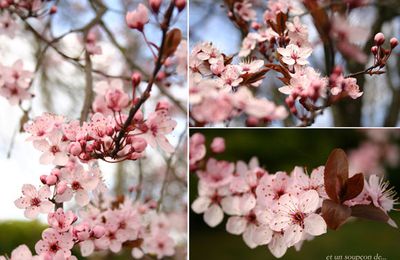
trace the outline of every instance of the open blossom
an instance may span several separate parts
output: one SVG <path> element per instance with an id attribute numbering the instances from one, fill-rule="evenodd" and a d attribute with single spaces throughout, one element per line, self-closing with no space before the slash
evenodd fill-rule
<path id="1" fill-rule="evenodd" d="M 164 109 L 158 110 L 149 115 L 147 120 L 145 123 L 145 127 L 142 131 L 144 132 L 142 136 L 154 149 L 157 145 L 167 153 L 172 153 L 174 150 L 174 148 L 169 142 L 165 135 L 169 134 L 176 128 L 177 122 L 169 117 L 168 112 Z"/>
<path id="2" fill-rule="evenodd" d="M 257 14 L 255 10 L 253 9 L 252 8 L 252 4 L 250 0 L 245 0 L 241 2 L 235 2 L 234 7 L 235 13 L 237 13 L 242 19 L 246 21 L 250 21 L 255 19 Z"/>
<path id="3" fill-rule="evenodd" d="M 174 249 L 175 244 L 172 238 L 169 236 L 164 232 L 153 232 L 150 237 L 146 237 L 144 241 L 144 247 L 146 251 L 147 252 L 151 254 L 155 254 L 157 255 L 157 259 L 161 259 L 167 256 L 173 256 L 175 253 L 175 247 Z"/>
<path id="4" fill-rule="evenodd" d="M 43 258 L 39 256 L 32 256 L 32 254 L 29 248 L 25 245 L 20 245 L 12 251 L 11 256 L 10 258 L 5 258 L 4 256 L 0 256 L 0 260 L 8 260 L 6 259 L 13 260 L 42 260 Z"/>
<path id="5" fill-rule="evenodd" d="M 319 205 L 320 200 L 318 194 L 315 190 L 310 190 L 305 192 L 298 197 L 288 194 L 283 195 L 279 200 L 277 206 L 277 216 L 271 221 L 270 228 L 276 231 L 284 231 L 284 238 L 289 247 L 299 242 L 305 234 L 309 234 L 313 236 L 318 236 L 327 232 L 327 226 L 324 219 L 319 215 L 315 213 Z"/>
<path id="6" fill-rule="evenodd" d="M 15 36 L 16 28 L 17 30 L 18 26 L 16 22 L 12 16 L 9 12 L 2 12 L 2 14 L 0 16 L 0 34 L 2 34 L 6 35 L 11 38 L 14 38 Z"/>
<path id="7" fill-rule="evenodd" d="M 226 162 L 227 161 L 218 161 L 212 158 L 207 161 L 206 170 L 204 171 L 200 171 L 198 174 L 199 178 L 204 182 L 211 187 L 215 187 L 216 188 L 221 187 L 229 183 L 233 177 L 234 165 L 234 164 Z"/>
<path id="8" fill-rule="evenodd" d="M 18 199 L 14 202 L 17 207 L 21 209 L 25 209 L 24 214 L 26 218 L 32 219 L 36 218 L 39 213 L 49 213 L 53 208 L 53 203 L 49 201 L 51 194 L 49 186 L 44 186 L 37 190 L 33 185 L 29 184 L 23 184 L 22 191 L 23 197 Z"/>
<path id="9" fill-rule="evenodd" d="M 128 26 L 132 29 L 136 29 L 140 31 L 142 31 L 144 27 L 144 25 L 148 23 L 149 19 L 148 10 L 146 6 L 140 3 L 137 8 L 133 11 L 127 13 L 126 16 L 126 22 Z"/>
<path id="10" fill-rule="evenodd" d="M 52 164 L 62 166 L 66 165 L 69 159 L 67 152 L 68 143 L 63 140 L 63 135 L 59 130 L 50 134 L 48 140 L 42 139 L 44 140 L 37 140 L 33 142 L 34 147 L 42 152 L 43 152 L 39 160 L 41 164 Z"/>
<path id="11" fill-rule="evenodd" d="M 66 186 L 64 190 L 59 194 L 55 198 L 57 202 L 63 202 L 71 200 L 75 193 L 75 200 L 79 206 L 84 206 L 88 204 L 90 200 L 88 193 L 96 188 L 99 182 L 99 172 L 97 168 L 92 168 L 86 172 L 83 167 L 78 165 L 75 169 L 71 169 L 65 168 L 61 169 L 61 174 L 60 179 L 62 184 Z"/>
<path id="12" fill-rule="evenodd" d="M 36 253 L 42 256 L 46 259 L 65 259 L 71 256 L 71 250 L 74 244 L 71 234 L 67 232 L 65 233 L 61 233 L 51 228 L 47 228 L 49 229 L 44 230 L 42 234 L 42 240 L 40 240 L 36 243 L 35 248 Z"/>
<path id="13" fill-rule="evenodd" d="M 296 65 L 294 64 L 301 65 L 307 65 L 308 63 L 307 58 L 311 55 L 312 51 L 312 49 L 307 47 L 297 47 L 299 46 L 293 44 L 289 44 L 286 48 L 278 48 L 277 50 L 280 55 L 282 55 L 282 61 L 288 65 Z"/>
<path id="14" fill-rule="evenodd" d="M 361 92 L 359 87 L 357 84 L 357 79 L 351 77 L 349 78 L 344 78 L 341 74 L 339 77 L 335 78 L 333 86 L 331 89 L 331 93 L 334 95 L 338 95 L 342 93 L 344 93 L 351 97 L 352 99 L 356 99 L 363 95 L 363 92 Z"/>
<path id="15" fill-rule="evenodd" d="M 77 220 L 77 216 L 71 211 L 68 211 L 64 212 L 62 208 L 58 208 L 56 211 L 48 214 L 48 222 L 50 226 L 60 233 L 68 231 L 71 227 L 72 224 Z"/>
<path id="16" fill-rule="evenodd" d="M 192 210 L 198 214 L 204 213 L 203 218 L 206 223 L 211 227 L 214 227 L 221 223 L 224 215 L 221 204 L 224 203 L 224 198 L 230 193 L 227 187 L 217 188 L 219 189 L 209 187 L 206 183 L 199 181 L 198 191 L 199 197 L 193 202 L 191 206 Z"/>
<path id="17" fill-rule="evenodd" d="M 289 192 L 291 181 L 289 177 L 286 172 L 278 172 L 272 175 L 265 174 L 260 180 L 256 190 L 257 198 L 258 202 L 261 205 L 270 206 L 277 202 L 280 198 L 280 197 Z"/>
<path id="18" fill-rule="evenodd" d="M 368 180 L 368 181 L 365 186 L 365 190 L 366 189 L 369 196 L 375 206 L 380 208 L 387 212 L 393 209 L 394 205 L 398 202 L 395 198 L 396 193 L 394 189 L 392 188 L 388 188 L 389 184 L 388 182 L 384 182 L 383 179 L 382 179 L 375 175 L 371 175 Z"/>
<path id="19" fill-rule="evenodd" d="M 221 88 L 234 88 L 239 86 L 239 85 L 243 80 L 244 79 L 240 77 L 241 75 L 239 67 L 238 67 L 234 65 L 228 65 L 222 73 L 220 78 L 218 80 Z"/>
<path id="20" fill-rule="evenodd" d="M 211 64 L 214 64 L 221 60 L 223 60 L 223 57 L 219 50 L 212 45 L 213 44 L 209 42 L 205 42 L 203 43 L 198 45 L 193 49 L 192 54 L 202 61 L 208 61 L 210 65 Z"/>

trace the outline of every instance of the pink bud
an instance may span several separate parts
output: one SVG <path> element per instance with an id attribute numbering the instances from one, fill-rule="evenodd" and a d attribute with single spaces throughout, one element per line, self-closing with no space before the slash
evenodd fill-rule
<path id="1" fill-rule="evenodd" d="M 42 175 L 40 176 L 40 180 L 43 184 L 47 184 L 46 181 L 47 175 Z"/>
<path id="2" fill-rule="evenodd" d="M 146 149 L 147 145 L 147 143 L 145 139 L 137 137 L 138 138 L 136 138 L 132 140 L 132 144 L 131 144 L 135 151 L 136 152 L 140 153 L 142 152 Z"/>
<path id="3" fill-rule="evenodd" d="M 147 7 L 142 4 L 139 4 L 137 8 L 133 11 L 127 13 L 126 16 L 126 22 L 128 26 L 132 29 L 136 29 L 140 31 L 143 31 L 144 27 L 144 25 L 148 23 L 149 21 L 148 11 Z"/>
<path id="4" fill-rule="evenodd" d="M 105 232 L 105 228 L 103 226 L 97 225 L 95 226 L 94 226 L 92 230 L 93 234 L 94 237 L 97 238 L 102 238 L 100 237 L 104 236 Z"/>
<path id="5" fill-rule="evenodd" d="M 161 5 L 162 4 L 162 0 L 150 0 L 149 3 L 152 10 L 156 13 L 158 13 Z"/>
<path id="6" fill-rule="evenodd" d="M 383 33 L 379 32 L 381 33 L 377 33 L 374 38 L 374 40 L 377 45 L 377 46 L 381 46 L 385 41 L 385 37 Z"/>
<path id="7" fill-rule="evenodd" d="M 186 0 L 175 0 L 175 5 L 178 9 L 179 13 L 180 12 L 186 7 Z"/>
<path id="8" fill-rule="evenodd" d="M 69 153 L 73 155 L 74 156 L 79 156 L 77 155 L 81 154 L 82 150 L 80 143 L 76 142 L 74 142 L 69 145 Z"/>
<path id="9" fill-rule="evenodd" d="M 254 127 L 258 126 L 259 122 L 259 119 L 255 117 L 251 116 L 249 116 L 246 121 L 246 126 L 250 127 Z"/>
<path id="10" fill-rule="evenodd" d="M 260 24 L 256 22 L 252 22 L 251 25 L 251 26 L 254 30 L 258 30 L 260 28 Z"/>
<path id="11" fill-rule="evenodd" d="M 393 49 L 399 44 L 398 39 L 393 37 L 393 38 L 390 39 L 390 44 L 392 49 Z"/>
<path id="12" fill-rule="evenodd" d="M 224 139 L 220 137 L 215 137 L 217 138 L 214 138 L 211 144 L 211 150 L 215 153 L 221 153 L 225 151 L 225 141 Z"/>
<path id="13" fill-rule="evenodd" d="M 371 46 L 371 51 L 375 56 L 378 52 L 378 47 L 377 46 L 373 46 L 372 48 Z"/>
<path id="14" fill-rule="evenodd" d="M 53 14 L 57 13 L 57 6 L 54 5 L 50 8 L 50 12 L 48 13 Z"/>
<path id="15" fill-rule="evenodd" d="M 65 181 L 60 181 L 57 185 L 56 190 L 57 194 L 61 195 L 66 191 L 67 187 L 67 185 Z"/>
<path id="16" fill-rule="evenodd" d="M 132 73 L 131 78 L 132 84 L 135 88 L 136 87 L 141 83 L 141 79 L 142 79 L 141 73 L 137 72 L 133 72 L 135 73 Z"/>
<path id="17" fill-rule="evenodd" d="M 50 186 L 55 185 L 57 182 L 57 177 L 54 175 L 48 175 L 46 178 L 46 184 Z"/>
<path id="18" fill-rule="evenodd" d="M 114 128 L 110 126 L 108 126 L 106 130 L 106 132 L 108 136 L 112 136 L 114 133 Z"/>

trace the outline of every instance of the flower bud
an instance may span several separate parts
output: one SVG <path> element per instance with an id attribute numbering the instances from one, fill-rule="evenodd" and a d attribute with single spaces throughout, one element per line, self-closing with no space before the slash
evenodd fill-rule
<path id="1" fill-rule="evenodd" d="M 58 168 L 54 168 L 53 170 L 52 168 L 51 175 L 57 176 L 55 177 L 59 178 L 61 174 L 61 170 Z"/>
<path id="2" fill-rule="evenodd" d="M 46 181 L 47 175 L 42 175 L 40 176 L 40 180 L 43 184 L 47 184 Z"/>
<path id="3" fill-rule="evenodd" d="M 92 230 L 93 234 L 94 237 L 97 238 L 97 239 L 102 237 L 103 235 L 104 237 L 105 232 L 105 228 L 103 226 L 97 225 L 95 226 L 94 226 Z"/>
<path id="4" fill-rule="evenodd" d="M 186 6 L 186 0 L 175 0 L 175 2 L 174 2 L 176 7 L 177 7 L 179 12 L 181 12 Z"/>
<path id="5" fill-rule="evenodd" d="M 132 84 L 135 88 L 136 87 L 141 83 L 141 79 L 142 79 L 141 73 L 137 72 L 133 72 L 135 73 L 132 73 L 131 78 Z"/>
<path id="6" fill-rule="evenodd" d="M 60 181 L 57 185 L 56 190 L 57 194 L 61 195 L 66 191 L 67 187 L 67 185 L 65 181 Z"/>
<path id="7" fill-rule="evenodd" d="M 211 150 L 215 153 L 221 153 L 225 151 L 225 141 L 224 139 L 220 137 L 215 137 L 217 138 L 214 138 L 211 144 Z"/>
<path id="8" fill-rule="evenodd" d="M 384 41 L 385 43 L 385 38 L 384 34 L 380 32 L 381 33 L 377 33 L 374 38 L 374 40 L 377 46 L 379 46 L 383 45 Z"/>
<path id="9" fill-rule="evenodd" d="M 393 38 L 390 39 L 390 44 L 392 49 L 393 49 L 399 44 L 398 39 L 393 37 Z"/>
<path id="10" fill-rule="evenodd" d="M 50 9 L 49 13 L 52 15 L 53 14 L 57 13 L 57 6 L 55 5 L 53 5 Z"/>
<path id="11" fill-rule="evenodd" d="M 69 145 L 69 153 L 74 156 L 78 156 L 82 151 L 82 149 L 80 143 L 76 142 L 74 142 Z"/>
<path id="12" fill-rule="evenodd" d="M 371 51 L 375 56 L 378 52 L 378 47 L 377 46 L 373 46 L 372 48 L 371 46 Z"/>
<path id="13" fill-rule="evenodd" d="M 57 177 L 54 175 L 48 175 L 46 178 L 46 184 L 50 186 L 55 185 L 57 182 Z"/>
<path id="14" fill-rule="evenodd" d="M 156 13 L 158 13 L 161 5 L 162 4 L 162 0 L 150 0 L 149 3 L 152 10 Z"/>
<path id="15" fill-rule="evenodd" d="M 144 151 L 146 149 L 147 145 L 147 143 L 145 139 L 141 138 L 134 138 L 136 139 L 132 140 L 132 144 L 131 144 L 135 151 L 136 152 L 140 153 Z"/>

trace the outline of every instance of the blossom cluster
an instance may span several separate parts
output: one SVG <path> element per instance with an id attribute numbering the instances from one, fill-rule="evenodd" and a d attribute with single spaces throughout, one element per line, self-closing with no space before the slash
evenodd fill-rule
<path id="1" fill-rule="evenodd" d="M 235 1 L 231 4 L 227 2 L 228 16 L 244 35 L 240 51 L 232 56 L 222 53 L 210 43 L 199 43 L 193 49 L 190 58 L 190 99 L 192 124 L 199 126 L 227 121 L 238 117 L 244 112 L 247 116 L 246 125 L 251 126 L 259 126 L 274 120 L 281 120 L 287 118 L 288 114 L 284 108 L 264 98 L 254 98 L 253 92 L 262 92 L 253 87 L 262 86 L 267 73 L 272 70 L 282 75 L 277 77 L 283 85 L 277 89 L 280 93 L 286 95 L 285 102 L 292 116 L 303 126 L 311 125 L 317 116 L 325 109 L 346 98 L 359 99 L 363 94 L 355 76 L 363 74 L 371 75 L 384 73 L 383 69 L 393 50 L 398 44 L 398 40 L 394 38 L 390 39 L 390 48 L 384 48 L 385 39 L 382 33 L 375 35 L 375 46 L 370 50 L 374 57 L 374 64 L 364 71 L 354 74 L 346 75 L 343 67 L 334 65 L 334 60 L 326 66 L 326 76 L 311 66 L 309 60 L 316 46 L 311 40 L 308 26 L 300 19 L 308 10 L 312 16 L 319 10 L 319 4 L 312 1 L 305 1 L 306 12 L 301 1 L 272 0 L 266 4 L 266 8 L 260 23 L 251 1 Z M 365 64 L 369 57 L 358 47 L 366 42 L 370 32 L 362 27 L 351 25 L 346 17 L 333 12 L 331 20 L 315 21 L 315 25 L 320 34 L 321 42 L 333 44 L 344 57 Z M 236 56 L 243 61 L 237 65 L 231 65 Z M 315 15 L 314 20 L 323 19 L 323 14 Z M 361 6 L 353 3 L 349 3 L 350 8 Z M 320 33 L 329 27 L 329 32 Z"/>
<path id="2" fill-rule="evenodd" d="M 206 153 L 205 138 L 201 133 L 196 133 L 191 136 L 190 159 L 191 170 L 195 172 L 199 179 L 198 184 L 198 196 L 191 205 L 192 210 L 198 214 L 203 214 L 204 221 L 211 227 L 219 225 L 227 214 L 226 231 L 235 235 L 241 235 L 246 245 L 252 248 L 259 246 L 267 246 L 273 255 L 278 258 L 283 256 L 289 248 L 293 246 L 299 250 L 303 242 L 326 233 L 328 228 L 337 229 L 332 218 L 340 217 L 336 213 L 334 208 L 327 205 L 335 200 L 328 186 L 329 170 L 332 166 L 329 158 L 326 165 L 318 167 L 309 173 L 302 167 L 296 166 L 290 174 L 282 171 L 274 173 L 270 173 L 265 169 L 259 166 L 258 160 L 254 158 L 248 163 L 241 161 L 235 163 L 213 158 L 214 155 L 224 151 L 221 141 L 213 141 L 211 147 L 212 154 L 207 158 Z M 359 206 L 374 210 L 383 216 L 384 221 L 395 227 L 397 227 L 387 214 L 393 207 L 397 200 L 393 189 L 377 175 L 370 175 L 368 179 L 362 178 L 361 185 L 357 187 L 358 192 L 341 200 L 342 206 L 354 211 L 354 216 L 365 217 L 361 214 L 355 215 Z M 355 174 L 350 173 L 349 179 L 358 178 Z"/>
<path id="3" fill-rule="evenodd" d="M 232 64 L 232 57 L 228 57 L 208 42 L 197 44 L 191 52 L 189 68 L 190 66 L 190 103 L 192 110 L 191 116 L 197 125 L 227 121 L 244 113 L 248 116 L 249 121 L 258 121 L 267 123 L 276 120 L 281 120 L 287 117 L 287 111 L 283 106 L 279 106 L 264 98 L 259 98 L 254 96 L 251 89 L 259 86 L 265 73 L 264 61 L 259 59 L 236 64 Z"/>
<path id="4" fill-rule="evenodd" d="M 33 78 L 33 72 L 23 69 L 23 60 L 17 60 L 13 65 L 9 67 L 0 64 L 0 95 L 7 99 L 11 105 L 19 105 L 23 100 L 27 100 L 31 99 L 33 95 L 29 91 Z"/>
<path id="5" fill-rule="evenodd" d="M 40 213 L 46 214 L 49 227 L 43 231 L 41 240 L 36 243 L 35 248 L 37 256 L 33 256 L 27 248 L 23 246 L 18 247 L 11 255 L 11 259 L 22 259 L 12 256 L 20 254 L 26 255 L 26 260 L 33 259 L 77 259 L 71 255 L 71 250 L 75 245 L 79 245 L 82 256 L 89 256 L 94 252 L 110 250 L 111 252 L 118 253 L 125 247 L 131 248 L 132 257 L 139 259 L 145 254 L 155 255 L 158 259 L 175 254 L 176 241 L 172 236 L 172 232 L 181 233 L 185 232 L 182 228 L 173 222 L 174 216 L 164 213 L 157 212 L 157 204 L 152 201 L 144 203 L 134 200 L 129 197 L 114 197 L 107 193 L 107 189 L 102 181 L 98 168 L 92 167 L 88 171 L 84 171 L 79 163 L 71 161 L 69 166 L 60 170 L 53 170 L 52 174 L 47 176 L 40 176 L 44 185 L 38 189 L 29 184 L 24 185 L 22 189 L 23 196 L 15 201 L 15 206 L 25 209 L 25 217 L 34 218 Z M 54 210 L 54 203 L 66 202 L 70 200 L 74 194 L 77 203 L 80 207 L 77 214 L 71 211 L 65 211 L 61 208 Z M 89 190 L 91 194 L 91 203 L 89 204 Z M 186 214 L 182 212 L 182 219 Z"/>
<path id="6" fill-rule="evenodd" d="M 169 182 L 174 179 L 166 175 L 164 181 L 157 179 L 156 186 L 162 186 L 161 195 L 145 194 L 142 172 L 138 173 L 138 182 L 136 188 L 128 188 L 126 195 L 121 191 L 114 193 L 107 188 L 100 169 L 99 160 L 112 163 L 143 159 L 150 146 L 155 149 L 160 148 L 167 157 L 175 154 L 175 148 L 167 138 L 175 129 L 177 122 L 171 117 L 173 106 L 168 101 L 158 100 L 153 111 L 142 109 L 150 97 L 153 85 L 168 84 L 169 78 L 178 73 L 183 76 L 186 71 L 186 44 L 181 41 L 181 32 L 178 28 L 171 29 L 176 17 L 186 6 L 186 0 L 170 1 L 168 7 L 161 1 L 148 1 L 162 34 L 160 45 L 148 41 L 143 28 L 150 20 L 150 10 L 143 4 L 139 4 L 136 9 L 125 14 L 128 28 L 139 30 L 154 58 L 154 67 L 152 73 L 133 71 L 131 78 L 124 76 L 111 76 L 94 67 L 92 56 L 101 54 L 103 50 L 99 42 L 101 17 L 108 8 L 100 1 L 95 1 L 92 7 L 98 16 L 81 29 L 74 30 L 82 44 L 85 64 L 80 63 L 82 57 L 73 58 L 59 49 L 56 43 L 70 33 L 48 40 L 49 35 L 41 35 L 26 19 L 57 12 L 56 5 L 45 11 L 48 1 L 0 1 L 0 34 L 5 34 L 12 38 L 16 33 L 18 17 L 37 38 L 47 44 L 42 55 L 49 47 L 67 61 L 85 69 L 86 95 L 79 120 L 47 112 L 30 119 L 31 110 L 25 111 L 21 131 L 28 135 L 27 139 L 41 154 L 38 162 L 54 167 L 48 173 L 40 176 L 41 185 L 24 184 L 21 191 L 23 195 L 14 201 L 15 206 L 22 210 L 27 219 L 36 219 L 43 213 L 47 218 L 48 228 L 43 231 L 41 239 L 36 243 L 33 254 L 25 245 L 18 246 L 9 256 L 0 256 L 0 259 L 22 259 L 65 260 L 78 259 L 71 253 L 75 246 L 80 248 L 81 255 L 85 257 L 97 253 L 101 254 L 118 253 L 125 249 L 129 249 L 133 258 L 138 259 L 151 255 L 159 259 L 176 255 L 178 246 L 184 248 L 186 229 L 186 212 L 180 206 L 171 210 L 162 201 L 165 187 L 169 188 Z M 0 94 L 8 99 L 10 103 L 19 105 L 33 96 L 29 91 L 34 77 L 33 73 L 24 69 L 22 60 L 18 60 L 10 67 L 0 65 Z M 39 58 L 36 67 L 36 72 L 42 64 Z M 121 48 L 116 40 L 113 44 Z M 177 102 L 171 95 L 170 100 Z"/>

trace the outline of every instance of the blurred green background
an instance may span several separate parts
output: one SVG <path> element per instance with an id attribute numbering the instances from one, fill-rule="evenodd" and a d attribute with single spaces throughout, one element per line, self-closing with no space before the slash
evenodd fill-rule
<path id="1" fill-rule="evenodd" d="M 208 146 L 214 137 L 225 137 L 227 151 L 216 158 L 233 161 L 242 160 L 248 161 L 253 156 L 258 157 L 260 164 L 271 173 L 281 170 L 289 172 L 296 166 L 306 166 L 309 171 L 318 166 L 324 165 L 330 152 L 335 148 L 341 148 L 345 150 L 350 150 L 358 147 L 361 142 L 366 139 L 364 133 L 359 130 L 343 129 L 270 129 L 222 130 L 206 129 L 202 130 L 192 129 L 191 134 L 198 132 L 203 133 L 206 137 Z M 356 220 L 343 226 L 337 231 L 329 230 L 327 234 L 317 237 L 312 241 L 305 242 L 300 252 L 296 252 L 294 248 L 289 249 L 282 259 L 327 259 L 330 255 L 343 256 L 343 260 L 347 256 L 369 256 L 373 259 L 400 259 L 400 231 L 386 224 L 364 220 Z M 196 214 L 190 210 L 190 260 L 228 260 L 275 259 L 265 246 L 254 249 L 248 248 L 243 241 L 241 236 L 235 236 L 225 232 L 225 225 L 227 218 L 216 228 L 210 228 L 204 222 L 201 215 Z M 387 177 L 392 185 L 396 187 L 398 193 L 400 186 L 400 168 L 386 168 Z M 190 204 L 197 196 L 197 176 L 191 172 L 190 177 Z M 400 226 L 400 212 L 391 212 L 391 216 Z M 376 131 L 386 131 L 378 129 Z M 377 258 L 377 254 L 382 258 Z"/>

